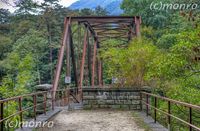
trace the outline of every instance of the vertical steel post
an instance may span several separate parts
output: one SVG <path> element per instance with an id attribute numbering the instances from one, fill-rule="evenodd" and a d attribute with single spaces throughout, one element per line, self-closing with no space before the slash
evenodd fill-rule
<path id="1" fill-rule="evenodd" d="M 55 101 L 56 95 L 56 93 L 54 97 L 54 91 L 52 91 L 51 94 L 52 107 L 52 110 L 54 110 Z"/>
<path id="2" fill-rule="evenodd" d="M 88 73 L 89 83 L 90 87 L 92 84 L 91 71 L 91 46 L 89 42 L 89 34 L 87 37 L 88 47 L 88 51 L 87 49 L 88 53 L 87 51 L 88 55 L 87 53 L 88 59 L 87 57 L 88 61 L 87 63 L 88 65 Z"/>
<path id="3" fill-rule="evenodd" d="M 134 22 L 134 17 L 130 27 L 128 34 L 128 42 L 130 42 L 131 38 L 132 40 L 133 34 Z"/>
<path id="4" fill-rule="evenodd" d="M 101 88 L 102 85 L 102 63 L 100 59 L 98 62 L 98 83 Z"/>
<path id="5" fill-rule="evenodd" d="M 101 60 L 101 86 L 103 86 L 103 60 Z"/>
<path id="6" fill-rule="evenodd" d="M 82 59 L 80 73 L 80 79 L 79 88 L 82 88 L 83 84 L 84 70 L 85 65 L 84 67 L 85 63 L 85 58 L 86 54 L 87 42 L 87 32 L 86 30 L 84 37 L 84 43 L 83 48 Z"/>
<path id="7" fill-rule="evenodd" d="M 78 78 L 76 64 L 75 58 L 74 47 L 72 35 L 71 25 L 69 29 L 70 42 L 71 52 L 72 61 L 74 76 L 75 82 L 75 86 L 78 87 Z"/>
<path id="8" fill-rule="evenodd" d="M 2 103 L 4 102 L 0 103 L 0 107 L 1 105 L 0 110 L 0 120 L 3 120 L 4 118 L 4 103 Z M 0 122 L 1 131 L 5 130 L 4 129 L 4 122 L 2 122 L 4 121 Z"/>
<path id="9" fill-rule="evenodd" d="M 65 39 L 67 39 L 64 44 L 66 44 L 65 48 L 66 46 L 66 78 L 70 78 L 71 80 L 71 69 L 70 56 L 71 53 L 70 50 L 71 45 L 70 47 L 72 40 L 72 38 L 70 37 L 72 37 L 70 33 L 71 33 L 70 30 L 70 25 L 68 25 L 68 31 L 67 29 L 68 36 L 66 36 L 67 38 Z"/>
<path id="10" fill-rule="evenodd" d="M 47 93 L 44 93 L 44 104 L 43 102 L 44 106 L 44 113 L 46 116 L 46 105 L 47 97 Z"/>
<path id="11" fill-rule="evenodd" d="M 68 101 L 67 102 L 69 106 L 70 103 L 70 90 L 68 90 L 67 93 L 67 97 Z"/>
<path id="12" fill-rule="evenodd" d="M 62 106 L 62 91 L 59 91 L 58 94 L 58 98 L 59 106 Z"/>
<path id="13" fill-rule="evenodd" d="M 64 91 L 60 92 L 62 93 L 62 106 L 66 106 L 64 104 L 65 95 L 64 97 Z"/>
<path id="14" fill-rule="evenodd" d="M 157 118 L 157 97 L 155 97 L 154 100 L 154 108 L 155 106 L 154 113 L 154 121 L 156 124 Z"/>
<path id="15" fill-rule="evenodd" d="M 136 35 L 138 38 L 141 34 L 140 33 L 140 27 L 141 21 L 141 17 L 136 16 L 135 19 L 135 29 Z"/>
<path id="16" fill-rule="evenodd" d="M 99 59 L 96 59 L 96 75 L 97 77 L 96 82 L 98 86 L 99 84 Z"/>
<path id="17" fill-rule="evenodd" d="M 95 80 L 95 71 L 96 57 L 97 45 L 97 41 L 95 41 L 93 51 L 93 59 L 92 63 L 93 61 L 92 66 L 92 86 L 94 89 L 95 82 L 94 78 Z"/>
<path id="18" fill-rule="evenodd" d="M 142 103 L 143 100 L 142 96 L 142 92 L 140 92 L 140 110 L 142 111 L 143 110 Z"/>
<path id="19" fill-rule="evenodd" d="M 68 34 L 69 26 L 71 21 L 71 17 L 70 19 L 65 18 L 65 24 L 64 29 L 63 38 L 60 49 L 59 53 L 58 60 L 56 68 L 56 70 L 53 83 L 53 87 L 52 92 L 53 90 L 53 94 L 52 96 L 54 100 L 56 94 L 55 94 L 56 92 L 55 91 L 57 90 L 60 77 L 60 76 L 62 65 L 64 54 L 64 52 L 67 40 L 68 40 L 68 36 L 69 32 Z"/>
<path id="20" fill-rule="evenodd" d="M 36 112 L 37 104 L 36 95 L 33 95 L 33 99 L 34 109 L 34 120 L 36 120 Z"/>
<path id="21" fill-rule="evenodd" d="M 146 104 L 147 102 L 146 107 L 146 114 L 148 117 L 149 113 L 149 98 L 147 93 L 146 96 Z"/>
<path id="22" fill-rule="evenodd" d="M 20 115 L 19 113 L 20 119 L 20 127 L 22 128 L 23 115 L 22 112 L 22 97 L 20 97 L 19 100 L 19 109 Z"/>
<path id="23" fill-rule="evenodd" d="M 168 115 L 168 130 L 170 131 L 171 129 L 171 116 Z M 171 103 L 172 102 L 168 101 L 168 114 L 171 114 Z"/>
<path id="24" fill-rule="evenodd" d="M 192 124 L 192 109 L 193 108 L 189 107 L 189 123 Z M 189 131 L 192 131 L 192 127 L 190 125 L 189 127 Z"/>

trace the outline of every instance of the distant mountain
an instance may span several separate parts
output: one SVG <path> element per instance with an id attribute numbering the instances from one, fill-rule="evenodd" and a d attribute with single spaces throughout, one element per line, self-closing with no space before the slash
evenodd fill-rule
<path id="1" fill-rule="evenodd" d="M 70 6 L 68 7 L 71 9 L 82 9 L 87 8 L 94 9 L 98 6 L 100 6 L 106 9 L 110 14 L 111 15 L 119 15 L 123 13 L 123 10 L 120 9 L 120 6 L 123 0 L 78 0 L 78 1 L 74 3 Z"/>

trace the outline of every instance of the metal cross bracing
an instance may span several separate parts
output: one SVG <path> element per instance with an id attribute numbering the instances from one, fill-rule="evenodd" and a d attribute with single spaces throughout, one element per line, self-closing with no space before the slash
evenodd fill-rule
<path id="1" fill-rule="evenodd" d="M 65 53 L 66 57 L 66 78 L 71 78 L 71 71 L 73 74 L 73 78 L 75 85 L 81 93 L 84 79 L 88 79 L 87 85 L 94 87 L 95 85 L 102 86 L 103 84 L 103 62 L 101 58 L 97 57 L 99 53 L 99 49 L 101 48 L 101 44 L 105 41 L 109 39 L 116 39 L 122 41 L 123 43 L 127 43 L 134 37 L 140 36 L 140 31 L 141 17 L 137 16 L 105 16 L 101 17 L 92 16 L 88 17 L 66 17 L 64 23 L 64 29 L 62 41 L 59 53 L 58 60 L 55 73 L 53 84 L 53 92 L 56 92 L 58 86 L 62 68 L 64 56 Z M 73 38 L 75 34 L 78 34 L 78 45 L 82 45 L 77 48 L 81 48 L 81 50 L 79 49 L 79 53 L 75 50 L 74 43 L 74 38 Z M 71 28 L 76 26 L 77 28 L 73 33 Z M 82 34 L 84 27 L 84 36 L 82 41 Z M 81 44 L 83 40 L 83 45 Z M 91 43 L 91 39 L 93 40 Z M 65 52 L 66 49 L 66 54 Z M 71 69 L 72 66 L 72 71 Z"/>

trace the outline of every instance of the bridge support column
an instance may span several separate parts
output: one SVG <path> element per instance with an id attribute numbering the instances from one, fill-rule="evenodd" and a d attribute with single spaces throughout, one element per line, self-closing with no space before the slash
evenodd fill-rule
<path id="1" fill-rule="evenodd" d="M 95 71 L 96 57 L 97 46 L 97 42 L 96 40 L 94 44 L 93 55 L 93 59 L 92 63 L 93 61 L 92 66 L 92 86 L 94 89 L 95 81 Z"/>
<path id="2" fill-rule="evenodd" d="M 65 22 L 64 22 L 65 24 L 64 29 L 63 38 L 60 49 L 59 53 L 58 60 L 56 68 L 56 70 L 53 83 L 53 87 L 52 91 L 53 91 L 52 95 L 53 93 L 52 97 L 53 101 L 55 100 L 56 90 L 57 90 L 60 77 L 60 76 L 62 65 L 64 55 L 64 51 L 65 49 L 66 43 L 68 44 L 70 43 L 66 41 L 68 41 L 69 31 L 69 26 L 71 22 L 71 18 L 65 18 Z M 54 101 L 52 104 L 54 105 Z M 69 49 L 69 44 L 68 47 Z M 67 55 L 69 56 L 68 53 Z M 69 54 L 69 51 L 68 52 Z"/>
<path id="3" fill-rule="evenodd" d="M 75 84 L 75 86 L 78 87 L 78 78 L 76 64 L 75 58 L 74 47 L 72 35 L 71 25 L 70 27 L 69 30 L 70 37 L 69 35 L 70 39 L 70 43 L 71 53 L 72 61 L 73 69 Z"/>
<path id="4" fill-rule="evenodd" d="M 135 29 L 136 35 L 137 37 L 141 36 L 140 30 L 141 18 L 142 17 L 135 17 Z"/>
<path id="5" fill-rule="evenodd" d="M 88 31 L 87 34 L 87 43 L 88 47 L 87 54 L 87 58 L 88 62 L 87 60 L 88 70 L 88 84 L 86 85 L 91 86 L 92 84 L 92 82 L 91 73 L 92 75 L 91 70 L 91 51 L 90 38 L 89 40 L 90 35 Z"/>
<path id="6" fill-rule="evenodd" d="M 82 56 L 81 66 L 80 73 L 80 77 L 79 88 L 81 89 L 83 85 L 84 71 L 84 69 L 85 65 L 84 67 L 85 63 L 86 52 L 87 44 L 87 32 L 86 30 L 84 37 L 83 51 Z"/>
<path id="7" fill-rule="evenodd" d="M 101 59 L 100 59 L 98 63 L 98 83 L 101 88 L 103 85 L 103 66 L 102 68 L 103 63 Z"/>

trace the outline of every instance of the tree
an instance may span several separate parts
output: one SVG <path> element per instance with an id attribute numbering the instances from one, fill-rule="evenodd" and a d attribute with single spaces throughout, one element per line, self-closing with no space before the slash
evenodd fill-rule
<path id="1" fill-rule="evenodd" d="M 104 16 L 108 15 L 108 11 L 100 6 L 97 6 L 95 9 L 94 14 L 97 16 Z"/>
<path id="2" fill-rule="evenodd" d="M 3 78 L 2 83 L 0 87 L 0 96 L 4 98 L 8 98 L 13 96 L 17 96 L 22 94 L 27 93 L 29 88 L 27 87 L 31 87 L 31 83 L 30 82 L 33 77 L 32 74 L 32 69 L 34 64 L 33 61 L 31 54 L 28 54 L 21 59 L 18 55 L 19 54 L 12 54 L 9 56 L 12 60 L 13 64 L 15 63 L 15 69 L 17 70 L 17 74 L 7 74 L 7 76 Z M 19 59 L 20 61 L 20 62 L 18 61 Z"/>
<path id="3" fill-rule="evenodd" d="M 148 73 L 147 78 L 150 80 L 156 79 L 160 84 L 157 85 L 157 87 L 163 87 L 163 89 L 167 89 L 169 88 L 168 83 L 172 84 L 173 85 L 169 85 L 172 86 L 174 85 L 172 83 L 176 83 L 176 87 L 177 85 L 180 87 L 196 88 L 196 89 L 200 88 L 198 85 L 200 84 L 198 79 L 200 75 L 199 70 L 200 70 L 199 59 L 199 49 L 200 43 L 198 33 L 199 35 L 199 29 L 194 29 L 196 30 L 192 30 L 185 32 L 180 33 L 182 34 L 177 35 L 177 39 L 175 43 L 170 49 L 170 51 L 156 57 L 153 62 L 149 65 L 150 69 Z"/>
<path id="4" fill-rule="evenodd" d="M 94 13 L 91 9 L 87 8 L 83 8 L 85 9 L 81 9 L 80 12 L 80 16 L 90 16 L 94 15 Z"/>
<path id="5" fill-rule="evenodd" d="M 6 56 L 7 53 L 11 51 L 12 45 L 11 46 L 12 42 L 12 41 L 10 37 L 3 35 L 0 37 L 0 60 L 3 60 Z"/>
<path id="6" fill-rule="evenodd" d="M 16 11 L 17 14 L 21 14 L 24 15 L 32 13 L 35 13 L 36 11 L 36 7 L 38 6 L 36 2 L 34 2 L 31 0 L 19 0 L 15 2 L 16 7 L 20 8 L 17 10 Z"/>
<path id="7" fill-rule="evenodd" d="M 7 58 L 2 61 L 1 65 L 4 70 L 6 70 L 6 74 L 12 74 L 13 76 L 17 76 L 18 74 L 18 68 L 14 65 L 18 65 L 17 61 L 23 60 L 23 59 L 26 55 L 31 53 L 32 59 L 34 63 L 33 65 L 32 63 L 32 70 L 33 68 L 32 75 L 33 77 L 29 80 L 32 81 L 32 85 L 37 84 L 39 84 L 46 80 L 49 76 L 47 73 L 49 69 L 48 65 L 47 67 L 45 66 L 49 64 L 44 62 L 48 61 L 47 60 L 48 56 L 47 48 L 48 49 L 47 41 L 45 39 L 42 33 L 43 32 L 41 32 L 34 30 L 29 30 L 26 35 L 25 35 L 20 38 L 14 43 L 13 50 L 12 52 L 8 54 Z"/>
<path id="8" fill-rule="evenodd" d="M 44 0 L 43 4 L 42 2 L 42 7 L 45 7 L 43 8 L 48 7 L 54 7 L 58 5 L 59 0 Z"/>
<path id="9" fill-rule="evenodd" d="M 57 45 L 59 44 L 60 40 L 59 41 L 61 34 L 61 27 L 62 27 L 60 23 L 63 25 L 63 21 L 64 17 L 63 18 L 59 18 L 61 9 L 63 12 L 63 7 L 58 5 L 58 0 L 44 0 L 44 1 L 41 5 L 41 10 L 42 8 L 41 15 L 42 13 L 41 19 L 39 19 L 40 26 L 44 29 L 46 33 L 45 34 L 48 40 L 49 52 L 49 61 L 51 70 L 50 71 L 51 80 L 53 80 L 53 68 L 54 70 L 53 59 L 54 61 L 53 55 L 55 51 L 56 49 L 57 51 Z M 60 19 L 62 19 L 62 23 L 61 21 Z M 65 12 L 63 13 L 62 11 L 63 15 Z"/>
<path id="10" fill-rule="evenodd" d="M 145 80 L 144 79 L 145 74 L 148 69 L 147 65 L 152 61 L 159 51 L 157 50 L 156 46 L 153 45 L 152 42 L 146 39 L 140 38 L 142 39 L 136 39 L 131 42 L 129 47 L 124 49 L 110 48 L 103 52 L 102 51 L 102 55 L 104 62 L 108 65 L 107 68 L 107 73 L 110 78 L 115 77 L 117 77 L 120 81 L 121 86 L 126 86 L 124 85 L 131 86 L 142 86 L 146 84 Z"/>
<path id="11" fill-rule="evenodd" d="M 152 10 L 151 11 L 150 6 L 152 2 L 157 3 L 161 2 L 163 0 L 142 0 L 138 1 L 130 0 L 124 0 L 121 5 L 121 7 L 124 11 L 124 14 L 127 15 L 141 16 L 142 18 L 143 23 L 147 26 L 151 26 L 157 29 L 162 27 L 166 27 L 170 21 L 172 15 L 170 14 L 174 14 L 169 11 L 161 10 Z M 169 0 L 164 2 L 172 2 Z"/>
<path id="12" fill-rule="evenodd" d="M 8 9 L 0 9 L 0 24 L 3 24 L 8 23 L 10 19 L 9 18 L 10 14 L 11 14 Z"/>

